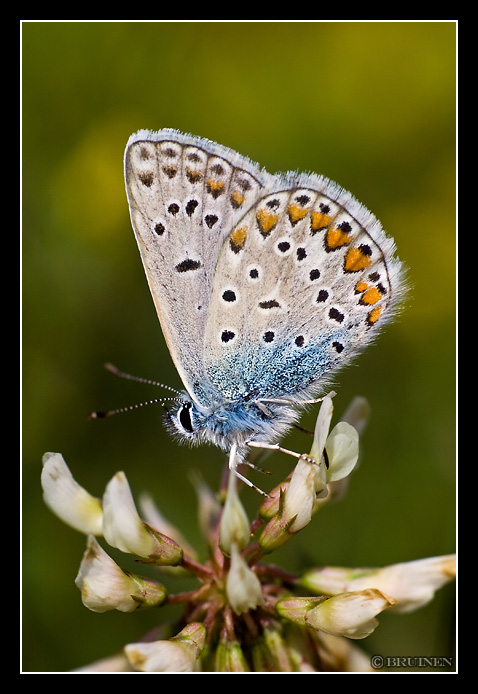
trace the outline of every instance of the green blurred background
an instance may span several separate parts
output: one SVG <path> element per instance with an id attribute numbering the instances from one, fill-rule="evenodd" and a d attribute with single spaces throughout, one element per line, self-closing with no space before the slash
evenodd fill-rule
<path id="1" fill-rule="evenodd" d="M 148 488 L 167 517 L 201 548 L 190 470 L 195 469 L 216 489 L 224 460 L 219 451 L 206 447 L 190 450 L 175 443 L 163 428 L 161 408 L 151 407 L 102 421 L 86 421 L 89 410 L 120 407 L 159 396 L 155 388 L 123 381 L 102 370 L 108 360 L 127 371 L 181 387 L 164 343 L 131 229 L 123 181 L 123 151 L 129 135 L 138 129 L 172 127 L 220 142 L 259 162 L 270 171 L 297 170 L 321 172 L 346 188 L 373 211 L 396 241 L 399 254 L 408 267 L 412 289 L 402 315 L 358 361 L 337 378 L 335 406 L 338 416 L 357 393 L 367 398 L 373 411 L 362 445 L 363 458 L 344 500 L 323 510 L 305 530 L 273 556 L 273 561 L 294 570 L 313 565 L 377 566 L 455 551 L 455 24 L 451 22 L 341 22 L 217 23 L 213 22 L 29 23 L 22 24 L 23 66 L 23 671 L 63 672 L 109 654 L 140 637 L 159 620 L 174 619 L 174 611 L 97 615 L 84 608 L 74 582 L 86 539 L 63 524 L 43 505 L 40 484 L 41 456 L 46 451 L 61 451 L 77 480 L 98 497 L 115 471 L 124 469 L 135 495 Z M 382 614 L 378 630 L 360 645 L 372 654 L 420 656 L 453 654 L 453 587 L 447 586 L 428 607 L 408 616 Z M 276 453 L 266 462 L 275 485 L 291 468 L 291 459 Z M 308 451 L 310 440 L 296 431 L 284 441 L 289 448 Z M 259 503 L 255 491 L 245 490 L 242 497 L 251 517 Z M 313 428 L 315 414 L 310 412 L 301 423 Z"/>

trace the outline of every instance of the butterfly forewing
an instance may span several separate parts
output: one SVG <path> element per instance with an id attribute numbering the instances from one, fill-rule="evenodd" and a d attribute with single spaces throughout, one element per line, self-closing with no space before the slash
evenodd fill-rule
<path id="1" fill-rule="evenodd" d="M 262 185 L 259 169 L 245 158 L 231 152 L 234 163 L 216 154 L 214 145 L 207 141 L 166 130 L 155 133 L 142 132 L 130 139 L 125 156 L 125 178 L 132 222 L 150 288 L 168 347 L 183 382 L 193 399 L 200 400 L 205 378 L 203 355 L 204 337 L 217 257 L 224 240 L 237 221 L 255 200 Z"/>

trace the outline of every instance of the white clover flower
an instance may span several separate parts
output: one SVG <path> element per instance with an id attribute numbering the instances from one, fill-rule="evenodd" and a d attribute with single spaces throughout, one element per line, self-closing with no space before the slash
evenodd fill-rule
<path id="1" fill-rule="evenodd" d="M 352 639 L 361 639 L 373 632 L 378 625 L 376 615 L 393 605 L 393 600 L 374 588 L 361 591 L 343 593 L 326 600 L 306 614 L 306 623 L 314 628 L 336 636 L 345 636 Z"/>
<path id="2" fill-rule="evenodd" d="M 219 543 L 221 550 L 228 554 L 231 553 L 231 549 L 233 544 L 243 549 L 250 540 L 250 524 L 246 513 L 237 493 L 237 479 L 235 475 L 231 473 L 229 474 L 227 495 L 220 523 L 220 536 Z"/>
<path id="3" fill-rule="evenodd" d="M 242 614 L 254 609 L 263 604 L 264 600 L 261 583 L 257 576 L 251 569 L 242 556 L 238 544 L 233 542 L 230 549 L 231 553 L 231 563 L 229 571 L 227 575 L 226 590 L 228 601 L 233 610 L 236 614 Z"/>
<path id="4" fill-rule="evenodd" d="M 124 552 L 131 553 L 144 557 L 150 556 L 154 551 L 155 547 L 154 538 L 147 530 L 137 511 L 126 476 L 123 472 L 117 472 L 107 485 L 103 499 L 104 513 L 103 532 L 108 544 Z"/>
<path id="5" fill-rule="evenodd" d="M 43 465 L 41 480 L 43 491 L 43 497 L 46 504 L 64 523 L 85 534 L 102 535 L 103 512 L 100 499 L 95 498 L 75 481 L 61 454 L 48 452 L 44 454 L 42 461 Z"/>
<path id="6" fill-rule="evenodd" d="M 115 609 L 122 612 L 132 612 L 141 608 L 156 606 L 164 602 L 167 594 L 166 589 L 158 582 L 131 574 L 122 570 L 102 548 L 94 537 L 90 535 L 87 542 L 87 547 L 76 578 L 75 582 L 81 593 L 83 604 L 90 610 L 100 613 Z"/>
<path id="7" fill-rule="evenodd" d="M 329 464 L 326 474 L 326 479 L 327 483 L 332 483 L 341 480 L 349 475 L 352 471 L 357 463 L 359 452 L 359 438 L 357 430 L 345 421 L 341 421 L 333 428 L 326 441 L 325 446 Z"/>
<path id="8" fill-rule="evenodd" d="M 143 642 L 128 644 L 125 648 L 125 653 L 131 665 L 137 670 L 143 672 L 195 672 L 198 668 L 198 658 L 205 645 L 206 629 L 202 623 L 190 623 L 177 635 L 171 639 L 151 642 Z"/>
<path id="9" fill-rule="evenodd" d="M 158 564 L 175 565 L 182 560 L 182 551 L 174 541 L 159 533 L 142 521 L 137 512 L 128 482 L 123 472 L 118 472 L 110 481 L 107 486 L 103 498 L 103 533 L 108 544 L 124 552 L 135 554 L 145 561 Z"/>
<path id="10" fill-rule="evenodd" d="M 323 500 L 328 495 L 328 484 L 337 482 L 348 476 L 357 463 L 359 451 L 359 439 L 357 431 L 347 422 L 341 421 L 329 432 L 333 411 L 332 396 L 326 396 L 321 405 L 315 427 L 314 440 L 309 456 L 301 456 L 293 472 L 284 496 L 284 502 L 279 521 L 289 534 L 298 532 L 309 523 L 319 500 Z"/>
<path id="11" fill-rule="evenodd" d="M 284 498 L 284 509 L 283 516 L 285 520 L 294 520 L 287 530 L 292 533 L 298 532 L 310 522 L 317 497 L 326 487 L 324 476 L 320 471 L 326 468 L 306 456 L 302 456 L 299 460 L 294 470 L 289 484 L 286 490 Z"/>
<path id="12" fill-rule="evenodd" d="M 329 598 L 286 598 L 277 602 L 276 609 L 280 615 L 296 623 L 306 626 L 337 636 L 345 636 L 352 639 L 362 639 L 372 633 L 378 624 L 375 616 L 393 604 L 393 599 L 386 596 L 376 589 L 369 589 L 361 591 L 343 593 Z"/>
<path id="13" fill-rule="evenodd" d="M 363 568 L 350 569 L 338 567 L 327 567 L 306 571 L 300 582 L 315 592 L 334 595 L 348 591 L 358 591 L 368 588 L 376 588 L 393 598 L 395 602 L 391 610 L 398 613 L 410 612 L 422 607 L 432 600 L 436 591 L 456 576 L 456 555 L 447 555 L 400 563 L 377 569 Z"/>
<path id="14" fill-rule="evenodd" d="M 314 458 L 319 464 L 323 459 L 323 453 L 328 435 L 333 414 L 333 401 L 331 395 L 327 395 L 323 400 L 321 404 L 316 422 L 312 447 L 309 455 Z"/>

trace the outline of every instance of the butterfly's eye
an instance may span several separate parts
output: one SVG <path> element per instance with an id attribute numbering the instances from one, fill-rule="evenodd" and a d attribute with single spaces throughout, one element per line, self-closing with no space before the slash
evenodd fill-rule
<path id="1" fill-rule="evenodd" d="M 186 401 L 181 407 L 178 414 L 179 420 L 181 424 L 185 430 L 191 433 L 193 432 L 193 428 L 190 411 L 191 407 L 191 403 Z"/>

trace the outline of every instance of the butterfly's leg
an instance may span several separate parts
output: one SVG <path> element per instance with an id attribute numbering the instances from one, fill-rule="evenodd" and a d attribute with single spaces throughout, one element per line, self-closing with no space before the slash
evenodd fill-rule
<path id="1" fill-rule="evenodd" d="M 246 484 L 250 487 L 254 489 L 264 496 L 268 497 L 269 495 L 262 490 L 241 474 L 237 470 L 238 461 L 236 457 L 237 445 L 233 444 L 231 447 L 229 455 L 229 467 L 230 471 L 234 473 L 235 476 Z"/>
<path id="2" fill-rule="evenodd" d="M 261 448 L 279 451 L 292 456 L 298 458 L 306 459 L 312 462 L 316 462 L 312 457 L 289 450 L 282 447 L 277 444 L 271 444 L 263 442 L 255 441 L 249 441 L 247 445 L 253 447 L 257 448 Z"/>
<path id="3" fill-rule="evenodd" d="M 259 407 L 259 403 L 270 403 L 287 405 L 291 404 L 290 400 L 278 398 L 262 398 L 256 401 L 256 403 Z M 319 403 L 323 401 L 325 397 L 333 397 L 336 395 L 336 391 L 332 391 L 326 395 L 319 398 L 303 401 L 299 404 L 303 405 L 307 405 Z"/>

